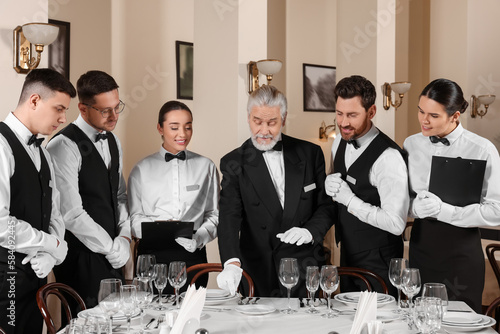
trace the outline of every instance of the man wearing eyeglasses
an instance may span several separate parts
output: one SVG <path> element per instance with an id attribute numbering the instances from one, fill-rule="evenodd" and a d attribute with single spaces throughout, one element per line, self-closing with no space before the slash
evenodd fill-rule
<path id="1" fill-rule="evenodd" d="M 67 258 L 55 273 L 57 281 L 67 284 L 74 288 L 84 300 L 88 308 L 96 305 L 100 282 L 103 278 L 118 278 L 123 280 L 122 268 L 130 257 L 130 225 L 126 199 L 126 187 L 122 172 L 122 150 L 119 140 L 111 131 L 115 128 L 120 114 L 124 109 L 124 103 L 120 101 L 117 84 L 111 76 L 101 71 L 89 71 L 80 77 L 77 83 L 80 114 L 76 120 L 58 133 L 46 146 L 52 156 L 58 188 L 61 193 L 61 211 L 67 229 L 66 238 L 69 249 Z"/>

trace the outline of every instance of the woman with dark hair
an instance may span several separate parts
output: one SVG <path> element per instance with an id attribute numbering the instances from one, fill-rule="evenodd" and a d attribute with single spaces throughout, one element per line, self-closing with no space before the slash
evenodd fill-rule
<path id="1" fill-rule="evenodd" d="M 172 261 L 185 261 L 187 266 L 207 262 L 205 245 L 216 237 L 218 220 L 219 179 L 215 164 L 209 159 L 193 152 L 187 150 L 193 131 L 192 125 L 193 121 L 191 110 L 183 103 L 176 101 L 168 101 L 160 108 L 157 129 L 163 140 L 160 150 L 138 162 L 131 172 L 128 184 L 128 199 L 131 217 L 132 235 L 140 239 L 142 235 L 141 222 L 158 221 L 185 221 L 194 222 L 194 233 L 192 239 L 184 238 L 176 238 L 176 245 L 165 245 L 164 249 L 150 249 L 148 244 L 140 243 L 138 249 L 138 254 L 155 254 L 157 263 L 168 263 Z"/>
<path id="2" fill-rule="evenodd" d="M 484 285 L 484 258 L 478 226 L 491 226 L 500 225 L 500 159 L 497 149 L 490 141 L 463 128 L 459 120 L 460 116 L 467 108 L 468 104 L 461 89 L 455 82 L 445 79 L 437 79 L 428 84 L 421 93 L 418 106 L 418 117 L 422 132 L 408 137 L 403 144 L 408 153 L 408 164 L 411 196 L 410 215 L 415 218 L 410 241 L 410 265 L 420 269 L 422 283 L 433 282 L 446 284 L 449 299 L 464 301 L 477 312 L 481 312 L 482 293 Z M 436 157 L 448 157 L 450 162 L 455 158 L 472 159 L 474 164 L 480 161 L 487 161 L 482 183 L 480 197 L 471 204 L 461 205 L 445 201 L 435 194 L 429 191 L 430 185 L 431 166 Z M 465 175 L 453 171 L 445 177 L 453 183 L 462 182 L 478 175 Z M 459 202 L 465 194 L 455 194 Z M 446 189 L 439 189 L 439 193 L 447 193 Z"/>

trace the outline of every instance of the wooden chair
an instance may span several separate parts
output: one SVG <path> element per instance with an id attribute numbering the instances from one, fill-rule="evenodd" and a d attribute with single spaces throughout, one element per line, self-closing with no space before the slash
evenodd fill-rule
<path id="1" fill-rule="evenodd" d="M 6 334 L 6 333 L 0 326 L 0 334 Z"/>
<path id="2" fill-rule="evenodd" d="M 187 273 L 196 272 L 196 273 L 189 284 L 194 284 L 201 275 L 207 274 L 211 272 L 221 272 L 223 269 L 222 264 L 218 263 L 203 263 L 199 264 L 193 265 L 187 268 Z M 246 279 L 249 289 L 248 297 L 254 297 L 254 284 L 252 279 L 247 272 L 243 270 L 242 276 Z"/>
<path id="3" fill-rule="evenodd" d="M 492 327 L 498 332 L 500 328 L 499 319 L 500 321 L 500 297 L 498 297 L 489 305 L 485 313 L 488 316 L 493 317 L 495 312 L 496 321 L 496 325 Z"/>
<path id="4" fill-rule="evenodd" d="M 58 297 L 61 303 L 61 307 L 65 310 L 66 319 L 67 323 L 68 321 L 73 318 L 68 302 L 65 296 L 69 296 L 73 298 L 78 304 L 81 310 L 85 310 L 86 306 L 83 300 L 75 290 L 69 286 L 63 283 L 53 282 L 54 283 L 49 283 L 39 288 L 36 295 L 36 300 L 41 313 L 44 319 L 49 334 L 56 334 L 57 332 L 54 322 L 48 310 L 47 303 L 47 299 L 49 295 L 54 295 Z"/>
<path id="5" fill-rule="evenodd" d="M 382 287 L 383 293 L 388 294 L 388 289 L 386 284 L 382 277 L 374 272 L 366 269 L 353 267 L 338 267 L 338 271 L 340 276 L 345 275 L 360 278 L 366 285 L 368 291 L 373 291 L 373 288 L 367 277 L 371 277 L 375 279 Z"/>
<path id="6" fill-rule="evenodd" d="M 497 279 L 498 284 L 500 289 L 500 268 L 497 261 L 495 257 L 495 253 L 496 251 L 500 251 L 500 244 L 489 244 L 485 248 L 488 259 Z"/>

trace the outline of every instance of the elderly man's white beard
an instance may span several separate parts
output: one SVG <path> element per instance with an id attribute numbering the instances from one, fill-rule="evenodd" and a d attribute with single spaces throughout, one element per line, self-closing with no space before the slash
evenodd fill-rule
<path id="1" fill-rule="evenodd" d="M 263 151 L 268 151 L 272 149 L 280 139 L 281 137 L 281 130 L 280 133 L 273 138 L 271 135 L 252 135 L 251 139 L 253 144 L 258 150 Z M 271 142 L 268 144 L 262 144 L 258 143 L 257 138 L 261 138 L 265 139 L 272 138 Z"/>

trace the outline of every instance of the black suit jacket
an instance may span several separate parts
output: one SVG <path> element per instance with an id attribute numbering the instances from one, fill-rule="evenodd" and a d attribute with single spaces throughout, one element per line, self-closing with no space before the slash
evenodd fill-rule
<path id="1" fill-rule="evenodd" d="M 325 235 L 331 226 L 336 215 L 336 207 L 324 191 L 325 173 L 324 157 L 320 147 L 308 142 L 282 135 L 285 177 L 285 204 L 282 208 L 262 153 L 254 147 L 250 139 L 221 159 L 220 167 L 223 175 L 220 205 L 218 232 L 219 247 L 222 263 L 233 257 L 240 258 L 243 267 L 251 276 L 254 281 L 257 296 L 282 296 L 286 290 L 279 284 L 278 275 L 280 258 L 293 257 L 298 259 L 301 278 L 297 286 L 291 290 L 293 295 L 306 296 L 304 280 L 307 266 L 324 264 L 325 260 L 322 243 Z M 314 243 L 299 246 L 282 243 L 275 235 L 284 232 L 293 227 L 307 228 L 313 236 Z"/>

